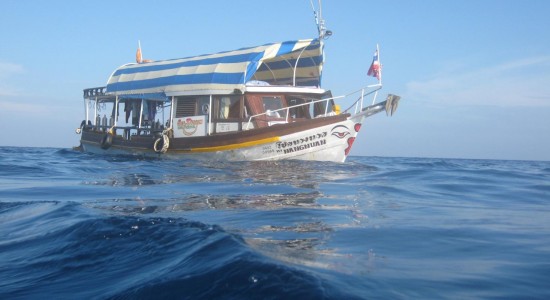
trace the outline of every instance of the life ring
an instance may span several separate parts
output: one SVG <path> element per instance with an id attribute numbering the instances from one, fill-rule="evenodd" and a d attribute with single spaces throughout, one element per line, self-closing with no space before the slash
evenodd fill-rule
<path id="1" fill-rule="evenodd" d="M 168 151 L 169 143 L 169 139 L 167 135 L 163 134 L 162 136 L 156 139 L 153 145 L 153 150 L 157 153 L 166 153 L 167 149 Z"/>
<path id="2" fill-rule="evenodd" d="M 113 139 L 113 135 L 109 133 L 106 133 L 101 140 L 100 145 L 102 149 L 106 150 L 110 148 L 112 144 Z"/>

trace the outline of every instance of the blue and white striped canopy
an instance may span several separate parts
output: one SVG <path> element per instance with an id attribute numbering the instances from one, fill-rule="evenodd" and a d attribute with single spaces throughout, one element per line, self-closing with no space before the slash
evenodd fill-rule
<path id="1" fill-rule="evenodd" d="M 231 93 L 236 89 L 243 90 L 246 83 L 253 80 L 264 81 L 274 85 L 320 86 L 323 61 L 323 53 L 322 44 L 316 39 L 310 39 L 270 44 L 231 51 L 185 58 L 160 61 L 138 64 L 127 64 L 116 69 L 108 80 L 106 91 L 110 95 L 131 96 L 158 95 L 167 96 L 200 94 L 224 94 Z"/>

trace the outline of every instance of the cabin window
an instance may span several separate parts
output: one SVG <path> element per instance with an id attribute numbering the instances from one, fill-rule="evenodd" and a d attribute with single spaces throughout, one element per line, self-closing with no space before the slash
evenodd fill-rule
<path id="1" fill-rule="evenodd" d="M 278 110 L 282 108 L 283 108 L 283 102 L 281 97 L 279 96 L 266 96 L 262 97 L 262 103 L 267 116 L 273 117 L 277 117 L 286 118 L 286 110 Z"/>
<path id="2" fill-rule="evenodd" d="M 203 115 L 208 114 L 210 98 L 209 96 L 201 96 L 199 97 L 177 97 L 175 117 L 178 118 L 192 116 Z"/>
<path id="3" fill-rule="evenodd" d="M 309 109 L 309 105 L 305 105 L 303 104 L 307 102 L 304 99 L 292 97 L 289 101 L 289 109 L 290 117 L 293 118 L 310 118 Z M 296 107 L 291 107 L 294 106 Z"/>
<path id="4" fill-rule="evenodd" d="M 241 107 L 240 102 L 240 96 L 223 96 L 216 99 L 217 106 L 217 110 L 215 116 L 219 119 L 232 119 L 241 117 L 240 108 Z"/>
<path id="5" fill-rule="evenodd" d="M 197 111 L 196 115 L 209 115 L 210 105 L 210 97 L 208 96 L 202 96 L 197 98 Z"/>
<path id="6" fill-rule="evenodd" d="M 313 117 L 323 116 L 327 113 L 329 113 L 333 110 L 334 102 L 331 91 L 326 91 L 325 93 L 321 95 L 320 99 L 331 99 L 327 101 L 321 101 L 314 104 L 312 108 L 313 108 L 311 112 Z"/>
<path id="7" fill-rule="evenodd" d="M 323 116 L 327 113 L 329 113 L 333 111 L 334 102 L 331 98 L 330 100 L 317 102 L 312 106 L 313 110 L 311 113 L 316 117 Z"/>

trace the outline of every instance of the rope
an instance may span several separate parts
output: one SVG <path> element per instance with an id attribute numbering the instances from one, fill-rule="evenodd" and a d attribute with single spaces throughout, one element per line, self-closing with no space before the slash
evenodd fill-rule
<path id="1" fill-rule="evenodd" d="M 169 147 L 169 139 L 167 135 L 163 134 L 162 136 L 163 140 L 163 145 L 161 150 L 159 151 L 162 153 L 166 153 Z"/>
<path id="2" fill-rule="evenodd" d="M 169 129 L 163 131 L 161 139 L 160 136 L 155 142 L 153 147 L 155 152 L 164 154 L 165 153 L 166 153 L 169 147 L 169 140 L 168 133 Z M 158 149 L 158 145 L 162 140 L 162 145 L 161 149 Z"/>

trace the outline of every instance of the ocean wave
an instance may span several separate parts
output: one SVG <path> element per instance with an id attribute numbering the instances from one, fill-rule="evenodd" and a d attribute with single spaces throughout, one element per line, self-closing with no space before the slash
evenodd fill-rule
<path id="1" fill-rule="evenodd" d="M 321 298 L 332 295 L 346 295 L 334 287 L 327 290 L 330 284 L 305 272 L 269 260 L 251 249 L 240 236 L 226 232 L 220 227 L 179 218 L 141 218 L 130 216 L 114 216 L 102 218 L 88 216 L 78 221 L 65 222 L 59 219 L 65 214 L 60 211 L 78 209 L 72 204 L 55 208 L 60 203 L 31 203 L 29 204 L 5 205 L 1 208 L 3 216 L 10 215 L 15 218 L 19 209 L 42 211 L 23 219 L 8 221 L 15 235 L 25 236 L 25 239 L 11 239 L 0 244 L 0 250 L 4 262 L 0 277 L 5 278 L 0 285 L 0 296 L 12 299 L 21 298 L 38 298 L 46 295 L 56 298 L 111 298 L 115 299 L 180 298 L 262 298 L 269 294 L 274 298 L 291 297 Z M 28 229 L 13 224 L 27 224 L 31 222 L 35 224 L 44 224 L 33 234 L 29 234 Z"/>

